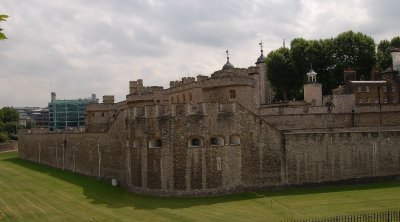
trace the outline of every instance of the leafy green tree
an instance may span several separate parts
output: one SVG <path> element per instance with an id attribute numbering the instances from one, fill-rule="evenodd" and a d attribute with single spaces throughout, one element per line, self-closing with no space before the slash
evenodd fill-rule
<path id="1" fill-rule="evenodd" d="M 5 131 L 5 125 L 0 118 L 0 132 Z"/>
<path id="2" fill-rule="evenodd" d="M 390 42 L 387 40 L 381 40 L 377 47 L 377 61 L 376 66 L 378 70 L 378 71 L 382 71 L 390 67 L 392 63 L 391 52 L 390 53 L 391 46 Z"/>
<path id="3" fill-rule="evenodd" d="M 266 59 L 267 73 L 267 77 L 277 92 L 276 99 L 282 99 L 286 101 L 289 99 L 295 98 L 300 90 L 303 84 L 304 79 L 302 75 L 298 75 L 296 71 L 292 62 L 290 50 L 287 48 L 279 48 L 278 50 L 272 51 L 268 54 Z"/>
<path id="4" fill-rule="evenodd" d="M 312 67 L 318 74 L 317 78 L 319 82 L 322 83 L 323 89 L 323 94 L 330 94 L 332 89 L 336 87 L 341 81 L 341 79 L 332 73 L 333 73 L 335 67 L 335 63 L 333 53 L 333 39 L 310 40 L 306 40 L 301 38 L 296 38 L 291 43 L 291 55 L 294 66 L 298 75 L 302 75 L 304 80 L 306 79 L 306 74 Z"/>
<path id="5" fill-rule="evenodd" d="M 0 40 L 8 39 L 7 38 L 4 33 L 1 32 L 2 30 L 0 27 Z M 1 15 L 0 13 L 0 22 L 3 21 L 4 21 L 9 17 L 6 15 Z"/>
<path id="6" fill-rule="evenodd" d="M 390 46 L 393 48 L 400 48 L 400 36 L 397 36 L 393 38 L 392 39 L 390 42 Z"/>
<path id="7" fill-rule="evenodd" d="M 15 109 L 8 107 L 3 107 L 0 111 L 0 116 L 1 120 L 5 123 L 10 122 L 18 122 L 19 118 L 19 113 Z"/>
<path id="8" fill-rule="evenodd" d="M 391 49 L 394 48 L 400 48 L 400 36 L 397 36 L 393 38 L 392 37 L 391 41 L 385 40 L 380 41 L 377 48 L 377 67 L 378 71 L 382 71 L 392 66 L 392 62 Z"/>
<path id="9" fill-rule="evenodd" d="M 17 134 L 17 122 L 6 122 L 5 125 L 5 130 L 9 135 L 13 134 Z"/>
<path id="10" fill-rule="evenodd" d="M 370 79 L 370 73 L 374 65 L 376 60 L 375 55 L 375 42 L 371 37 L 359 32 L 348 31 L 340 34 L 334 39 L 334 50 L 335 48 L 334 57 L 336 60 L 336 67 L 338 72 L 342 73 L 343 69 L 349 67 L 353 67 L 357 71 L 358 79 Z"/>
<path id="11" fill-rule="evenodd" d="M 3 143 L 7 141 L 8 140 L 8 136 L 7 132 L 0 132 L 0 143 Z"/>

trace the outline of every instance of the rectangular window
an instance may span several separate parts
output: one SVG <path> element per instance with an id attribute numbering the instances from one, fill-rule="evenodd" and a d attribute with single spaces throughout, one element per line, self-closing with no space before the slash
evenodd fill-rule
<path id="1" fill-rule="evenodd" d="M 92 117 L 95 117 L 95 113 L 92 113 Z"/>
<path id="2" fill-rule="evenodd" d="M 102 117 L 104 117 L 104 112 L 102 112 Z"/>
<path id="3" fill-rule="evenodd" d="M 360 86 L 358 86 L 358 92 L 362 92 L 362 87 Z"/>
<path id="4" fill-rule="evenodd" d="M 359 99 L 358 103 L 361 104 L 362 103 L 362 99 Z"/>
<path id="5" fill-rule="evenodd" d="M 366 92 L 369 92 L 369 86 L 364 87 L 366 88 Z"/>
<path id="6" fill-rule="evenodd" d="M 387 92 L 387 86 L 383 86 L 383 92 Z"/>
<path id="7" fill-rule="evenodd" d="M 236 99 L 236 90 L 229 90 L 229 98 L 232 99 Z"/>
<path id="8" fill-rule="evenodd" d="M 378 96 L 375 100 L 375 103 L 378 104 L 379 103 L 379 99 Z"/>
<path id="9" fill-rule="evenodd" d="M 392 86 L 391 89 L 392 92 L 396 92 L 396 87 L 394 86 Z"/>
<path id="10" fill-rule="evenodd" d="M 366 104 L 367 102 L 369 105 L 370 101 L 370 98 L 367 98 L 366 100 Z"/>
<path id="11" fill-rule="evenodd" d="M 387 98 L 384 98 L 384 101 L 382 102 L 387 103 L 388 102 Z"/>
<path id="12" fill-rule="evenodd" d="M 397 99 L 395 98 L 393 98 L 392 101 L 392 103 L 397 103 Z"/>

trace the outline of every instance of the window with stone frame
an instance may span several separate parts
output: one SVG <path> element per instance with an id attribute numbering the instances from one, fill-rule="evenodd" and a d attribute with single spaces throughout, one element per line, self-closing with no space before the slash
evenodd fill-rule
<path id="1" fill-rule="evenodd" d="M 391 86 L 391 92 L 394 92 L 392 93 L 396 92 L 396 87 L 395 86 Z"/>
<path id="2" fill-rule="evenodd" d="M 375 103 L 378 104 L 379 102 L 379 98 L 377 96 L 375 99 Z"/>
<path id="3" fill-rule="evenodd" d="M 383 86 L 383 92 L 387 92 L 387 86 Z"/>
<path id="4" fill-rule="evenodd" d="M 366 104 L 367 102 L 369 105 L 370 101 L 370 98 L 367 98 L 366 100 Z"/>
<path id="5" fill-rule="evenodd" d="M 392 99 L 392 103 L 395 103 L 393 104 L 397 103 L 397 99 L 395 97 Z"/>
<path id="6" fill-rule="evenodd" d="M 362 102 L 364 101 L 360 98 L 358 102 L 360 104 L 364 103 Z"/>
<path id="7" fill-rule="evenodd" d="M 366 86 L 365 89 L 366 92 L 369 92 L 369 86 Z"/>
<path id="8" fill-rule="evenodd" d="M 149 142 L 149 148 L 161 148 L 162 144 L 162 143 L 161 139 L 151 139 Z"/>
<path id="9" fill-rule="evenodd" d="M 230 138 L 230 145 L 239 145 L 241 144 L 241 140 L 239 135 L 231 135 Z"/>
<path id="10" fill-rule="evenodd" d="M 210 140 L 210 144 L 213 146 L 224 146 L 224 138 L 219 136 L 214 136 L 216 137 L 212 137 Z"/>
<path id="11" fill-rule="evenodd" d="M 360 86 L 358 86 L 358 92 L 362 92 L 362 87 Z"/>
<path id="12" fill-rule="evenodd" d="M 190 138 L 188 141 L 188 147 L 202 147 L 203 145 L 203 140 L 200 138 L 194 137 L 196 138 Z"/>
<path id="13" fill-rule="evenodd" d="M 230 91 L 229 89 L 229 98 L 232 99 L 236 99 L 236 90 L 231 89 Z"/>

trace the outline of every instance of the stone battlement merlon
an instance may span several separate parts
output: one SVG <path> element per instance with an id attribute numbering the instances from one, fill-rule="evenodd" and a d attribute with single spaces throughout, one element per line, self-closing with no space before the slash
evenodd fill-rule
<path id="1" fill-rule="evenodd" d="M 180 80 L 170 81 L 170 89 L 173 88 L 180 87 L 188 84 L 192 84 L 198 82 L 200 82 L 209 78 L 208 76 L 200 75 L 199 74 L 196 78 L 194 77 L 184 77 Z"/>

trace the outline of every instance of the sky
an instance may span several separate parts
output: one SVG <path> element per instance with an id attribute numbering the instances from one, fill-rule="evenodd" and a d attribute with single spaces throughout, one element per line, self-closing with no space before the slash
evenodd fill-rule
<path id="1" fill-rule="evenodd" d="M 299 37 L 310 39 L 330 38 L 349 30 L 365 33 L 373 38 L 377 42 L 400 35 L 400 1 L 396 0 L 201 0 L 112 0 L 23 0 L 0 0 L 0 13 L 9 15 L 8 20 L 0 24 L 9 39 L 0 42 L 0 107 L 9 106 L 19 107 L 23 106 L 46 107 L 50 99 L 51 91 L 57 92 L 57 99 L 88 98 L 94 92 L 100 99 L 104 95 L 115 95 L 116 101 L 123 101 L 129 90 L 129 81 L 143 79 L 145 85 L 155 85 L 169 87 L 169 82 L 189 76 L 209 75 L 222 68 L 226 61 L 226 50 L 229 49 L 231 63 L 236 67 L 246 68 L 253 65 L 260 54 L 259 42 L 263 41 L 265 54 L 282 46 L 284 38 L 288 47 L 292 39 Z"/>

